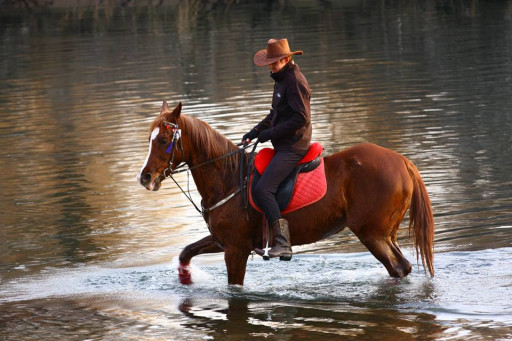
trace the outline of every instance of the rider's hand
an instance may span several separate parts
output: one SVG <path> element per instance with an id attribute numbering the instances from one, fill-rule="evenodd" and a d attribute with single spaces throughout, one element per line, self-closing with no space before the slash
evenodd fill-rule
<path id="1" fill-rule="evenodd" d="M 245 144 L 249 144 L 254 138 L 258 137 L 258 135 L 257 133 L 254 129 L 244 135 L 242 138 L 242 143 Z"/>

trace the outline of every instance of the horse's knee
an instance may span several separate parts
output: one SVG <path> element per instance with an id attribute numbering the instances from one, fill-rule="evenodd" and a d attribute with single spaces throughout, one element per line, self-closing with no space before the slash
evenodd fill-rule
<path id="1" fill-rule="evenodd" d="M 184 264 L 188 264 L 193 257 L 200 254 L 221 252 L 222 248 L 216 243 L 211 235 L 210 235 L 192 244 L 187 245 L 182 251 L 179 256 L 180 263 Z"/>
<path id="2" fill-rule="evenodd" d="M 192 249 L 191 245 L 187 245 L 181 252 L 179 256 L 179 260 L 180 264 L 187 265 L 189 264 L 192 257 Z"/>

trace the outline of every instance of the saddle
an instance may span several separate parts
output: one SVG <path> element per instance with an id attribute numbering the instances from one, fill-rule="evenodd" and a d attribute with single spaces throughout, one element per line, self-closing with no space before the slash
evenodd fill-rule
<path id="1" fill-rule="evenodd" d="M 287 213 L 301 208 L 311 204 L 321 199 L 325 194 L 327 190 L 327 185 L 325 175 L 323 158 L 320 157 L 323 148 L 320 143 L 312 143 L 307 153 L 301 160 L 286 179 L 279 185 L 276 195 L 276 200 L 282 213 Z M 257 211 L 262 212 L 253 201 L 252 194 L 254 188 L 263 173 L 275 154 L 274 150 L 270 148 L 264 148 L 255 156 L 255 170 L 251 176 L 250 183 L 249 200 L 251 204 Z"/>

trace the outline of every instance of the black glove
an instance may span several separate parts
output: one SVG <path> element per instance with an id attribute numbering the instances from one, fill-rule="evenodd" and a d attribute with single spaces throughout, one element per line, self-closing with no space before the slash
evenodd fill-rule
<path id="1" fill-rule="evenodd" d="M 271 129 L 269 129 L 261 131 L 258 137 L 258 141 L 262 143 L 263 143 L 270 140 L 271 138 Z"/>
<path id="2" fill-rule="evenodd" d="M 257 137 L 258 137 L 258 134 L 256 130 L 252 129 L 251 131 L 245 134 L 242 138 L 242 143 L 247 143 L 247 140 L 252 140 Z"/>

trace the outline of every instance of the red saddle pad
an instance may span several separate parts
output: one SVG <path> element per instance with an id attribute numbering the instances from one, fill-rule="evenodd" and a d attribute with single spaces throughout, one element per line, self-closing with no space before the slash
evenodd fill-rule
<path id="1" fill-rule="evenodd" d="M 289 204 L 282 212 L 283 214 L 291 212 L 315 203 L 324 197 L 327 191 L 327 184 L 325 175 L 324 162 L 323 158 L 322 158 L 318 167 L 312 171 L 305 173 L 299 173 L 294 188 L 292 198 Z M 249 191 L 249 200 L 253 208 L 260 212 L 262 212 L 256 205 L 253 200 L 251 191 Z M 252 188 L 252 175 L 251 177 L 249 188 Z"/>

